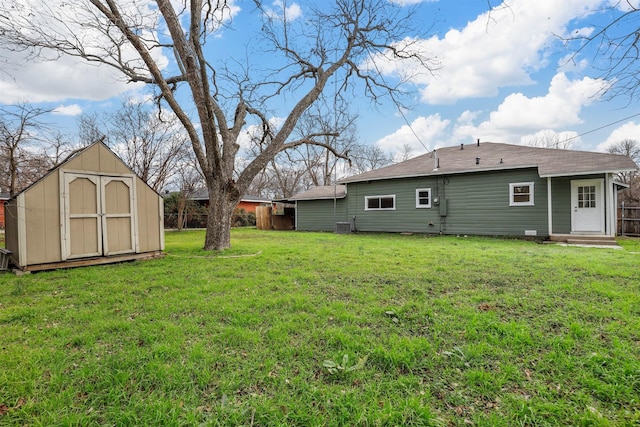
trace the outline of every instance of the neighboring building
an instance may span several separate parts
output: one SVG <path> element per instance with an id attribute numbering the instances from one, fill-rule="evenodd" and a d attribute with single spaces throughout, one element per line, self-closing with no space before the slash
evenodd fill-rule
<path id="1" fill-rule="evenodd" d="M 449 234 L 524 236 L 561 240 L 568 235 L 582 235 L 615 236 L 616 222 L 617 191 L 625 185 L 614 181 L 615 173 L 638 169 L 629 157 L 619 155 L 479 142 L 475 144 L 443 148 L 409 160 L 341 180 L 337 186 L 319 187 L 296 195 L 290 199 L 296 202 L 296 229 L 332 231 L 346 226 L 352 231 L 395 232 L 409 232 Z"/>
<path id="2" fill-rule="evenodd" d="M 5 202 L 9 200 L 9 193 L 1 193 L 0 191 L 0 229 L 4 229 L 5 227 Z"/>
<path id="3" fill-rule="evenodd" d="M 270 205 L 272 200 L 253 196 L 243 196 L 241 200 L 236 207 L 239 209 L 244 209 L 247 213 L 251 212 L 255 214 L 256 212 L 256 208 L 260 206 Z M 200 204 L 204 206 L 208 206 L 209 202 L 209 197 L 207 189 L 202 189 L 197 191 L 190 199 L 195 201 Z"/>
<path id="4" fill-rule="evenodd" d="M 28 271 L 116 262 L 158 256 L 164 248 L 163 211 L 163 198 L 132 172 L 103 142 L 97 142 L 76 153 L 46 175 L 8 201 L 6 208 L 6 248 L 12 252 L 10 260 L 17 268 Z"/>

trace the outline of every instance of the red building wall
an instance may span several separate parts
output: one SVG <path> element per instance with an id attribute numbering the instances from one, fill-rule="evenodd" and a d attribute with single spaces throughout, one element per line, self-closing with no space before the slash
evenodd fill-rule
<path id="1" fill-rule="evenodd" d="M 0 199 L 0 228 L 4 229 L 5 227 L 5 210 L 4 206 L 5 200 Z"/>
<path id="2" fill-rule="evenodd" d="M 252 213 L 256 213 L 256 207 L 260 206 L 264 204 L 264 202 L 256 202 L 244 201 L 240 201 L 237 206 L 238 209 L 244 209 L 247 213 L 252 212 Z"/>

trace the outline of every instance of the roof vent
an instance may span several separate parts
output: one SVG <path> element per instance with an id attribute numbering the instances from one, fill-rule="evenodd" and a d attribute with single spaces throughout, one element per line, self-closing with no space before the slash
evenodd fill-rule
<path id="1" fill-rule="evenodd" d="M 460 150 L 464 150 L 464 145 L 462 142 L 460 145 Z"/>
<path id="2" fill-rule="evenodd" d="M 478 137 L 477 141 L 477 145 L 479 148 L 480 144 L 480 140 Z"/>
<path id="3" fill-rule="evenodd" d="M 479 165 L 480 161 L 480 157 L 476 157 L 475 160 L 475 164 L 478 165 Z"/>

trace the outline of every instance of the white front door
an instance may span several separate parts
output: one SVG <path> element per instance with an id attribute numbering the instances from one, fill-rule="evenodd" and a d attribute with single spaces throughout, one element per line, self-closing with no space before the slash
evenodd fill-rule
<path id="1" fill-rule="evenodd" d="M 571 181 L 571 206 L 572 210 L 571 221 L 572 219 L 571 228 L 572 233 L 605 233 L 604 220 L 604 204 L 603 179 L 590 179 L 588 180 L 575 180 Z"/>

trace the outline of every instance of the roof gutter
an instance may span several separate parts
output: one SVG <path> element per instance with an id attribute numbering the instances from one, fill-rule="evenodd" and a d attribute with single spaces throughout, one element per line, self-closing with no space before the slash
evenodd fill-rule
<path id="1" fill-rule="evenodd" d="M 540 178 L 545 178 L 549 177 L 550 178 L 559 177 L 574 176 L 581 175 L 602 174 L 615 173 L 626 172 L 630 172 L 637 171 L 637 168 L 625 168 L 627 169 L 604 170 L 592 170 L 580 171 L 568 172 L 556 173 L 540 174 Z"/>

